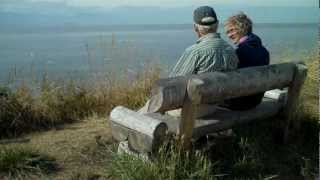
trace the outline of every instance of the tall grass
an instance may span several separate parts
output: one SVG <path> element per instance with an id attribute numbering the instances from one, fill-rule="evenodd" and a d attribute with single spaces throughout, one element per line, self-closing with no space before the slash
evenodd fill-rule
<path id="1" fill-rule="evenodd" d="M 313 119 L 317 119 L 319 122 L 319 78 L 320 72 L 319 70 L 320 66 L 319 61 L 316 56 L 312 57 L 309 57 L 308 62 L 307 60 L 308 72 L 307 78 L 302 89 L 301 94 L 300 101 L 301 105 L 300 105 L 305 114 L 308 114 Z"/>
<path id="2" fill-rule="evenodd" d="M 217 177 L 213 175 L 214 171 L 214 166 L 205 155 L 205 154 L 199 151 L 189 151 L 187 152 L 182 150 L 181 145 L 172 145 L 168 144 L 162 146 L 157 154 L 155 154 L 155 158 L 151 161 L 147 161 L 131 155 L 125 154 L 120 154 L 113 153 L 113 158 L 111 162 L 109 171 L 112 177 L 116 179 L 129 180 L 148 180 L 152 179 L 157 180 L 181 180 L 179 179 L 189 180 L 193 179 L 210 180 L 216 179 Z"/>
<path id="3" fill-rule="evenodd" d="M 34 92 L 33 87 L 30 87 L 25 84 L 21 84 L 15 91 L 4 87 L 0 88 L 0 137 L 10 137 L 22 134 L 30 131 L 55 127 L 60 124 L 77 121 L 92 115 L 106 116 L 115 106 L 122 105 L 134 109 L 143 105 L 148 97 L 153 83 L 159 76 L 159 69 L 154 68 L 150 68 L 140 74 L 135 80 L 130 82 L 126 79 L 118 79 L 107 76 L 101 79 L 93 79 L 89 82 L 78 84 L 74 82 L 58 82 L 60 83 L 49 82 L 45 77 L 39 88 L 39 92 Z"/>
<path id="4" fill-rule="evenodd" d="M 2 147 L 0 150 L 0 178 L 3 176 L 15 178 L 20 176 L 25 176 L 29 174 L 46 174 L 57 170 L 57 166 L 54 159 L 44 154 L 42 154 L 30 148 L 20 146 L 22 147 Z"/>

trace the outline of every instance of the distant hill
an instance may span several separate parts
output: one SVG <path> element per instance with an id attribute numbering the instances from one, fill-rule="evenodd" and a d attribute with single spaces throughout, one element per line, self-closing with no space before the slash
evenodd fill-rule
<path id="1" fill-rule="evenodd" d="M 47 5 L 43 8 L 39 7 L 33 8 L 26 8 L 22 10 L 10 10 L 10 11 L 0 8 L 0 30 L 5 29 L 27 27 L 45 27 L 66 26 L 119 25 L 142 24 L 191 24 L 193 7 L 173 8 L 145 7 L 120 7 L 111 9 L 95 8 L 91 8 L 59 7 Z M 239 11 L 243 11 L 251 17 L 255 23 L 318 23 L 319 12 L 318 8 L 312 7 L 240 7 L 218 6 L 215 8 L 221 23 L 229 16 Z"/>

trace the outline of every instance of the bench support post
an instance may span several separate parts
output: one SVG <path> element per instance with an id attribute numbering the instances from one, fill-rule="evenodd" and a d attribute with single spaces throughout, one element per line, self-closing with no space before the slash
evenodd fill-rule
<path id="1" fill-rule="evenodd" d="M 286 118 L 286 123 L 284 133 L 284 142 L 286 143 L 288 140 L 290 133 L 291 127 L 292 127 L 294 131 L 298 131 L 300 128 L 300 123 L 301 123 L 297 117 L 298 109 L 298 105 L 299 95 L 302 87 L 307 75 L 307 68 L 305 65 L 301 64 L 296 64 L 294 75 L 292 83 L 289 88 L 288 95 L 288 100 L 286 105 L 284 109 L 284 114 Z"/>
<path id="2" fill-rule="evenodd" d="M 179 126 L 179 135 L 182 141 L 182 145 L 184 149 L 190 149 L 191 145 L 191 140 L 193 135 L 193 131 L 198 108 L 201 101 L 201 97 L 197 90 L 198 86 L 204 82 L 197 79 L 192 79 L 188 81 L 187 90 L 187 92 L 184 101 L 181 114 L 181 120 Z M 191 100 L 189 97 L 196 97 Z"/>

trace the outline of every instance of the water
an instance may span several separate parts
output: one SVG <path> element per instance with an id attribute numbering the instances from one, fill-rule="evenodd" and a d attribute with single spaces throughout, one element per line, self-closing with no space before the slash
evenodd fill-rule
<path id="1" fill-rule="evenodd" d="M 90 74 L 101 72 L 121 72 L 125 71 L 133 74 L 141 70 L 150 64 L 157 64 L 161 66 L 165 72 L 168 72 L 175 63 L 185 48 L 192 44 L 196 41 L 196 37 L 192 29 L 192 25 L 175 25 L 155 26 L 133 26 L 107 27 L 99 27 L 68 29 L 44 29 L 35 31 L 3 32 L 0 33 L 0 82 L 4 83 L 13 78 L 18 79 L 41 77 L 45 73 L 50 77 L 55 79 L 69 77 L 76 79 L 86 78 Z M 289 24 L 280 26 L 275 24 L 264 24 L 254 27 L 254 32 L 261 37 L 265 46 L 269 49 L 271 56 L 271 62 L 279 62 L 284 60 L 297 61 L 303 59 L 303 57 L 315 51 L 317 46 L 317 25 L 299 24 Z M 224 39 L 226 39 L 222 29 L 219 29 Z"/>

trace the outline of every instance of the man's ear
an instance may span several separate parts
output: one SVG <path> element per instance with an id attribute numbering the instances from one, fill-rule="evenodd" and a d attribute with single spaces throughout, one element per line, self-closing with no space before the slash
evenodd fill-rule
<path id="1" fill-rule="evenodd" d="M 197 24 L 193 24 L 194 31 L 198 33 L 199 33 L 199 30 L 197 26 L 195 25 Z"/>

